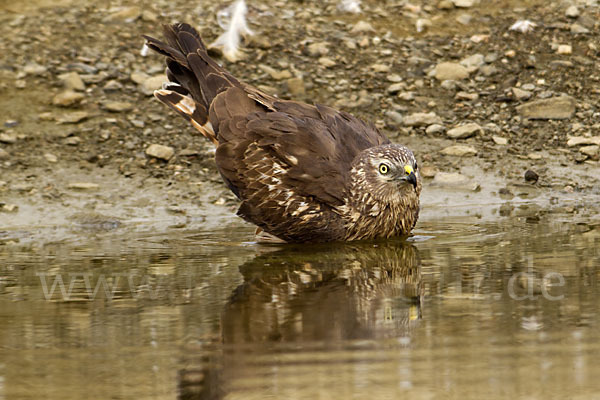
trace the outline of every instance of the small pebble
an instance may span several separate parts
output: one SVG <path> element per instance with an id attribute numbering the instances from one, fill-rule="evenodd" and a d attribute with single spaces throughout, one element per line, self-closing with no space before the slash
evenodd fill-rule
<path id="1" fill-rule="evenodd" d="M 492 136 L 492 140 L 493 140 L 495 144 L 500 145 L 507 145 L 508 143 L 508 139 L 503 137 L 497 136 Z"/>
<path id="2" fill-rule="evenodd" d="M 72 71 L 72 72 L 65 73 L 58 76 L 58 79 L 63 82 L 64 87 L 68 90 L 81 91 L 85 91 L 85 85 L 80 75 L 76 72 Z"/>
<path id="3" fill-rule="evenodd" d="M 68 185 L 69 190 L 70 189 L 79 190 L 95 190 L 99 188 L 99 185 L 95 183 L 83 182 L 73 182 Z"/>
<path id="4" fill-rule="evenodd" d="M 524 175 L 524 177 L 525 181 L 533 183 L 535 183 L 538 181 L 539 177 L 539 175 L 535 172 L 532 170 L 527 170 Z"/>
<path id="5" fill-rule="evenodd" d="M 138 18 L 142 15 L 142 11 L 140 7 L 136 6 L 130 6 L 128 7 L 122 7 L 113 12 L 105 18 L 105 22 L 124 22 L 128 23 L 132 22 Z"/>
<path id="6" fill-rule="evenodd" d="M 463 13 L 456 17 L 456 21 L 463 25 L 468 25 L 471 23 L 472 19 L 473 18 L 471 14 Z"/>
<path id="7" fill-rule="evenodd" d="M 106 83 L 103 88 L 106 91 L 115 91 L 123 89 L 123 86 L 119 81 L 115 80 L 111 80 L 107 82 Z"/>
<path id="8" fill-rule="evenodd" d="M 600 151 L 600 146 L 596 145 L 590 145 L 588 146 L 582 146 L 579 150 L 581 153 L 586 155 L 592 158 L 596 158 L 599 155 Z"/>
<path id="9" fill-rule="evenodd" d="M 115 101 L 111 101 L 103 104 L 103 108 L 111 112 L 120 112 L 129 111 L 133 108 L 133 104 L 126 102 Z"/>
<path id="10" fill-rule="evenodd" d="M 324 42 L 314 42 L 307 46 L 308 53 L 312 56 L 324 56 L 329 53 L 328 43 Z"/>
<path id="11" fill-rule="evenodd" d="M 454 139 L 463 139 L 468 138 L 484 131 L 481 126 L 475 123 L 468 123 L 451 129 L 446 132 L 447 136 Z"/>
<path id="12" fill-rule="evenodd" d="M 17 139 L 17 135 L 11 132 L 6 132 L 8 133 L 0 133 L 0 142 L 8 144 L 12 144 L 16 143 Z"/>
<path id="13" fill-rule="evenodd" d="M 579 9 L 574 4 L 566 9 L 565 14 L 568 17 L 573 18 L 577 18 L 580 14 Z"/>
<path id="14" fill-rule="evenodd" d="M 469 8 L 473 6 L 479 2 L 479 0 L 451 0 L 455 7 L 460 8 Z"/>
<path id="15" fill-rule="evenodd" d="M 477 154 L 477 150 L 474 147 L 466 145 L 455 145 L 444 148 L 441 152 L 442 154 L 461 157 L 466 156 L 473 156 Z"/>
<path id="16" fill-rule="evenodd" d="M 570 28 L 571 33 L 580 34 L 586 34 L 590 32 L 591 31 L 587 28 L 577 23 L 573 23 Z"/>
<path id="17" fill-rule="evenodd" d="M 143 10 L 141 16 L 142 20 L 148 22 L 155 22 L 158 20 L 158 16 L 156 14 L 149 10 Z"/>
<path id="18" fill-rule="evenodd" d="M 0 211 L 3 212 L 10 213 L 14 213 L 18 211 L 18 206 L 14 204 L 0 204 Z"/>
<path id="19" fill-rule="evenodd" d="M 361 20 L 353 26 L 351 30 L 352 33 L 354 33 L 375 32 L 375 30 L 371 24 L 363 20 Z"/>
<path id="20" fill-rule="evenodd" d="M 387 89 L 387 92 L 391 94 L 394 94 L 399 92 L 403 90 L 406 86 L 404 83 L 400 82 L 390 85 Z"/>
<path id="21" fill-rule="evenodd" d="M 76 104 L 80 102 L 84 99 L 84 94 L 76 92 L 72 90 L 66 90 L 54 96 L 52 101 L 53 105 L 64 107 L 68 107 Z"/>
<path id="22" fill-rule="evenodd" d="M 523 84 L 521 87 L 521 89 L 527 91 L 531 91 L 535 90 L 536 86 L 534 84 L 528 83 L 527 84 Z"/>
<path id="23" fill-rule="evenodd" d="M 281 70 L 281 71 L 271 67 L 265 64 L 259 64 L 259 68 L 266 73 L 271 76 L 272 79 L 277 80 L 281 80 L 288 79 L 292 77 L 292 73 L 288 70 Z"/>
<path id="24" fill-rule="evenodd" d="M 470 72 L 472 72 L 476 70 L 480 67 L 485 64 L 485 57 L 481 54 L 475 54 L 460 60 L 460 64 L 467 68 Z"/>
<path id="25" fill-rule="evenodd" d="M 403 92 L 398 95 L 398 96 L 401 100 L 406 101 L 413 101 L 415 97 L 415 96 L 414 92 Z"/>
<path id="26" fill-rule="evenodd" d="M 327 68 L 330 68 L 336 65 L 336 62 L 331 59 L 332 58 L 324 57 L 320 57 L 318 61 L 321 65 Z"/>
<path id="27" fill-rule="evenodd" d="M 80 122 L 86 119 L 89 115 L 87 112 L 83 111 L 75 111 L 68 113 L 57 116 L 55 118 L 58 123 L 65 124 L 72 124 Z"/>
<path id="28" fill-rule="evenodd" d="M 558 54 L 567 55 L 572 54 L 572 47 L 573 46 L 564 44 L 558 46 L 557 51 Z"/>
<path id="29" fill-rule="evenodd" d="M 404 118 L 404 124 L 407 126 L 428 126 L 432 124 L 442 124 L 442 119 L 433 112 L 428 113 L 414 113 L 409 115 Z"/>
<path id="30" fill-rule="evenodd" d="M 44 156 L 44 157 L 48 162 L 52 163 L 56 163 L 58 160 L 57 156 L 56 156 L 53 154 L 49 153 L 45 153 Z"/>
<path id="31" fill-rule="evenodd" d="M 445 127 L 443 125 L 434 123 L 434 124 L 429 125 L 426 130 L 427 135 L 428 134 L 432 134 L 441 133 L 445 131 Z"/>
<path id="32" fill-rule="evenodd" d="M 23 72 L 27 75 L 38 75 L 36 76 L 42 75 L 47 72 L 47 68 L 44 66 L 35 63 L 31 63 L 26 65 L 23 67 Z"/>
<path id="33" fill-rule="evenodd" d="M 452 62 L 442 62 L 437 65 L 432 72 L 433 76 L 440 81 L 451 80 L 461 80 L 467 78 L 469 75 L 469 70 L 461 64 Z"/>
<path id="34" fill-rule="evenodd" d="M 457 86 L 457 82 L 454 80 L 443 80 L 440 85 L 443 89 L 451 91 L 454 90 L 456 90 Z"/>
<path id="35" fill-rule="evenodd" d="M 148 96 L 153 95 L 154 91 L 160 89 L 163 83 L 168 81 L 167 77 L 163 74 L 150 77 L 146 77 L 140 84 L 139 89 L 142 93 Z"/>
<path id="36" fill-rule="evenodd" d="M 171 147 L 158 144 L 151 144 L 145 151 L 147 155 L 153 157 L 167 161 L 173 157 L 174 153 L 174 149 Z"/>
<path id="37" fill-rule="evenodd" d="M 82 141 L 80 137 L 74 136 L 70 136 L 72 137 L 68 137 L 63 141 L 65 145 L 75 146 L 79 145 L 81 142 Z"/>
<path id="38" fill-rule="evenodd" d="M 518 88 L 512 88 L 511 90 L 514 97 L 518 100 L 526 100 L 532 97 L 532 93 L 529 91 Z"/>
<path id="39" fill-rule="evenodd" d="M 385 113 L 385 114 L 387 117 L 391 119 L 394 123 L 398 124 L 402 124 L 403 122 L 403 115 L 396 111 L 390 110 Z"/>

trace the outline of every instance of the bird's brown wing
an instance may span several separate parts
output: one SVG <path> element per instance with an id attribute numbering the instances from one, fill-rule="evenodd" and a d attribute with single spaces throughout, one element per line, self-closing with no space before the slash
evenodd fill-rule
<path id="1" fill-rule="evenodd" d="M 335 208 L 344 204 L 348 175 L 353 158 L 364 149 L 389 142 L 387 138 L 379 133 L 376 129 L 349 115 L 324 106 L 312 106 L 302 103 L 279 100 L 247 87 L 229 89 L 217 96 L 211 107 L 210 119 L 218 135 L 219 144 L 216 153 L 217 166 L 225 181 L 242 201 L 238 214 L 272 234 L 288 241 L 309 241 L 341 239 L 344 229 Z M 257 106 L 257 101 L 262 107 L 256 111 L 246 112 Z"/>
<path id="2" fill-rule="evenodd" d="M 323 106 L 280 100 L 236 79 L 209 57 L 205 46 L 197 32 L 188 24 L 165 26 L 166 43 L 146 36 L 147 45 L 167 58 L 167 76 L 171 82 L 155 93 L 157 98 L 179 113 L 217 146 L 216 159 L 218 169 L 229 187 L 242 201 L 238 214 L 274 235 L 289 241 L 316 241 L 341 239 L 344 229 L 335 208 L 343 204 L 351 162 L 359 152 L 370 147 L 388 143 L 388 139 L 371 126 L 346 113 Z"/>

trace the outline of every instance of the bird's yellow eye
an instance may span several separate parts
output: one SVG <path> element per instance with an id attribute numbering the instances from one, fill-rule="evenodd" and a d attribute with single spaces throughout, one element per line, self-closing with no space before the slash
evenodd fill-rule
<path id="1" fill-rule="evenodd" d="M 384 175 L 388 173 L 389 171 L 389 167 L 385 164 L 380 164 L 379 168 L 379 172 Z"/>

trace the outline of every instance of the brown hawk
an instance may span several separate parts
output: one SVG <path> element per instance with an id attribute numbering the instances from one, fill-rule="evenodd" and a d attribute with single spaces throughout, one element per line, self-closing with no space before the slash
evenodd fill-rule
<path id="1" fill-rule="evenodd" d="M 236 79 L 212 59 L 198 33 L 190 25 L 181 23 L 165 27 L 166 43 L 145 35 L 148 47 L 166 57 L 168 82 L 155 92 L 156 97 L 185 118 L 216 146 L 216 165 L 224 181 L 241 202 L 238 215 L 270 234 L 289 242 L 320 242 L 384 238 L 409 234 L 418 219 L 421 181 L 416 160 L 412 152 L 404 146 L 392 143 L 372 125 L 364 122 L 347 113 L 324 106 L 279 99 Z"/>

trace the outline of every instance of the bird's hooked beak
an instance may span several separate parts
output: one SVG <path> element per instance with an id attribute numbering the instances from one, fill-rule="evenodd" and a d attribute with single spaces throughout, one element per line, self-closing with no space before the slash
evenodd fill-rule
<path id="1" fill-rule="evenodd" d="M 404 170 L 406 174 L 401 178 L 406 181 L 413 185 L 415 189 L 417 185 L 417 178 L 412 166 L 410 165 L 404 165 Z"/>

